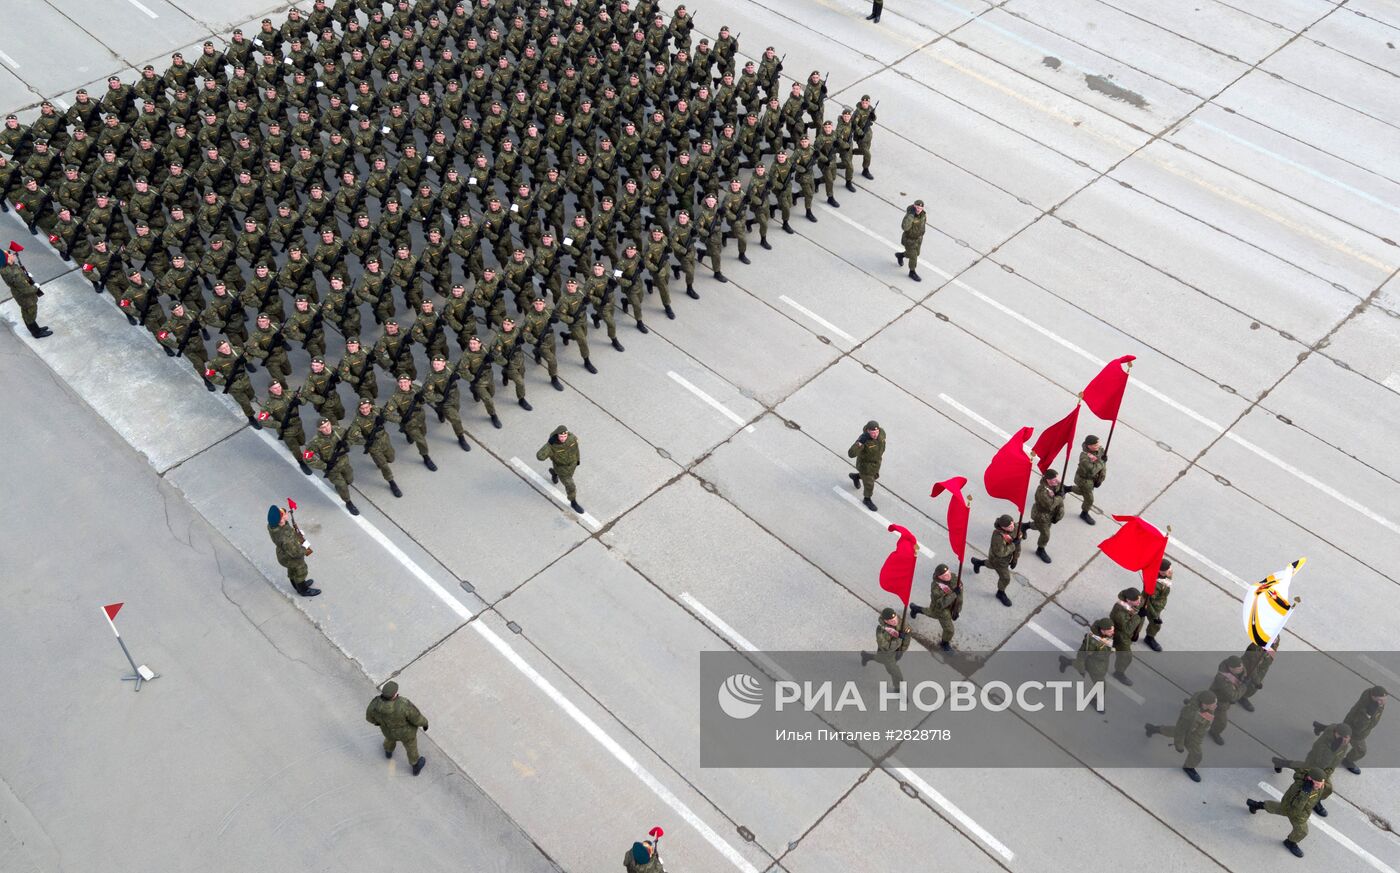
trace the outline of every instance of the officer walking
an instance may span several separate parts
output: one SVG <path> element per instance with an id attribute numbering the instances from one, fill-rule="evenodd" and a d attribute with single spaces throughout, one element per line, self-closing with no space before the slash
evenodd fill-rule
<path id="1" fill-rule="evenodd" d="M 1308 819 L 1311 813 L 1320 803 L 1328 777 L 1321 768 L 1296 769 L 1293 783 L 1285 792 L 1280 800 L 1260 801 L 1246 798 L 1246 805 L 1251 815 L 1261 810 L 1288 818 L 1293 828 L 1282 842 L 1294 856 L 1301 858 L 1305 854 L 1298 844 L 1308 835 Z"/>
<path id="2" fill-rule="evenodd" d="M 877 422 L 872 420 L 867 422 L 862 433 L 848 451 L 848 457 L 856 459 L 857 472 L 848 474 L 854 486 L 863 488 L 864 504 L 871 512 L 878 510 L 872 499 L 876 480 L 878 480 L 883 457 L 886 447 L 886 435 Z"/>
<path id="3" fill-rule="evenodd" d="M 282 507 L 274 504 L 269 507 L 267 513 L 268 533 L 276 549 L 276 556 L 279 564 L 287 570 L 289 581 L 295 591 L 303 597 L 314 597 L 321 593 L 320 589 L 313 587 L 313 580 L 308 578 L 308 568 L 305 557 L 312 553 L 312 549 L 305 545 L 298 532 L 291 526 L 288 514 Z"/>
<path id="4" fill-rule="evenodd" d="M 1184 701 L 1175 725 L 1163 725 L 1145 724 L 1146 736 L 1151 737 L 1159 733 L 1171 736 L 1174 748 L 1179 752 L 1186 752 L 1187 756 L 1182 769 L 1193 782 L 1200 782 L 1201 778 L 1196 769 L 1202 759 L 1201 741 L 1214 720 L 1217 703 L 1216 695 L 1210 690 L 1197 693 Z"/>
<path id="5" fill-rule="evenodd" d="M 397 743 L 402 742 L 412 766 L 412 771 L 415 776 L 421 772 L 427 760 L 419 754 L 417 743 L 417 731 L 420 727 L 425 733 L 429 727 L 428 721 L 411 701 L 399 695 L 397 682 L 391 680 L 385 683 L 380 694 L 371 700 L 366 711 L 366 721 L 380 728 L 384 738 L 385 758 L 392 759 Z"/>
<path id="6" fill-rule="evenodd" d="M 580 463 L 579 442 L 577 436 L 569 432 L 567 426 L 561 425 L 555 428 L 546 444 L 537 451 L 537 460 L 543 461 L 548 460 L 551 464 L 550 475 L 552 483 L 563 484 L 572 510 L 580 515 L 585 511 L 576 498 L 577 494 L 573 476 Z"/>
<path id="7" fill-rule="evenodd" d="M 917 200 L 907 209 L 903 219 L 901 240 L 902 250 L 896 254 L 897 263 L 903 266 L 908 259 L 908 276 L 916 282 L 922 281 L 916 270 L 918 258 L 926 228 L 927 218 L 922 200 Z"/>
<path id="8" fill-rule="evenodd" d="M 945 653 L 952 650 L 951 641 L 954 635 L 954 623 L 961 611 L 963 600 L 963 587 L 961 581 L 955 578 L 947 564 L 940 564 L 935 567 L 931 584 L 929 606 L 925 607 L 912 603 L 909 607 L 911 619 L 925 613 L 939 622 L 942 632 L 940 647 Z"/>

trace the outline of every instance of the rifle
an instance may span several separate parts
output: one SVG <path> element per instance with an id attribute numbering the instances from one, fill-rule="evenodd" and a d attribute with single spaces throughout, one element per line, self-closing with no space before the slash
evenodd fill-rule
<path id="1" fill-rule="evenodd" d="M 401 433 L 407 438 L 406 428 L 413 415 L 417 412 L 426 389 L 426 385 L 419 388 L 414 394 L 409 404 L 400 416 L 399 428 Z"/>
<path id="2" fill-rule="evenodd" d="M 293 393 L 289 403 L 281 418 L 278 422 L 276 434 L 278 438 L 281 438 L 286 425 L 297 411 L 299 407 L 303 402 L 300 386 Z"/>
<path id="3" fill-rule="evenodd" d="M 152 307 L 155 303 L 160 293 L 154 287 L 150 287 L 144 299 L 144 302 L 138 315 L 138 324 L 144 325 Z"/>
<path id="4" fill-rule="evenodd" d="M 228 377 L 221 393 L 228 394 L 235 381 L 243 372 L 246 368 L 247 363 L 246 359 L 247 355 L 245 350 L 238 355 L 230 369 Z"/>
<path id="5" fill-rule="evenodd" d="M 172 355 L 176 357 L 182 356 L 195 332 L 203 328 L 198 318 L 192 316 L 190 323 Z"/>
<path id="6" fill-rule="evenodd" d="M 309 556 L 313 553 L 313 549 L 308 545 L 304 534 L 295 520 L 295 511 L 297 504 L 289 497 L 287 500 L 287 511 L 296 536 L 300 545 L 305 546 L 305 554 Z"/>

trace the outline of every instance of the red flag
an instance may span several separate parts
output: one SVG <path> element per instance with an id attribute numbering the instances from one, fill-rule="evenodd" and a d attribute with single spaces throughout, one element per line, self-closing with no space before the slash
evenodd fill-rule
<path id="1" fill-rule="evenodd" d="M 288 508 L 290 511 L 294 511 L 299 507 L 292 498 L 289 497 L 287 498 Z M 314 457 L 314 451 L 313 454 Z"/>
<path id="2" fill-rule="evenodd" d="M 664 830 L 659 826 L 655 826 L 649 831 L 649 835 L 653 837 L 658 839 L 664 836 Z"/>
<path id="3" fill-rule="evenodd" d="M 1119 530 L 1099 544 L 1100 550 L 1113 561 L 1125 569 L 1141 573 L 1143 580 L 1142 591 L 1148 595 L 1154 592 L 1159 569 L 1167 544 L 1167 536 L 1151 524 L 1135 516 L 1115 516 L 1115 520 L 1123 523 Z"/>
<path id="4" fill-rule="evenodd" d="M 1073 443 L 1077 427 L 1077 419 L 1080 406 L 1077 404 L 1073 411 L 1060 421 L 1044 429 L 1033 446 L 1033 450 L 1037 457 L 1037 467 L 1042 474 L 1050 467 L 1063 449 Z"/>
<path id="5" fill-rule="evenodd" d="M 125 602 L 119 602 L 111 604 L 105 605 L 103 609 L 109 621 L 113 621 L 120 610 L 123 606 Z"/>
<path id="6" fill-rule="evenodd" d="M 881 588 L 895 595 L 907 606 L 910 598 L 915 569 L 917 541 L 913 534 L 902 526 L 892 524 L 886 529 L 898 533 L 900 538 L 895 548 L 887 558 L 880 571 L 879 582 Z"/>
<path id="7" fill-rule="evenodd" d="M 960 561 L 965 560 L 965 553 L 970 510 L 962 491 L 967 482 L 966 478 L 958 476 L 934 484 L 931 494 L 932 499 L 947 490 L 950 496 L 946 519 L 951 550 L 957 555 Z"/>
<path id="8" fill-rule="evenodd" d="M 1024 445 L 1034 430 L 1030 427 L 1023 427 L 997 452 L 984 474 L 984 485 L 989 496 L 1010 500 L 1023 514 L 1030 480 L 1031 464 Z"/>
<path id="9" fill-rule="evenodd" d="M 17 253 L 23 251 L 25 248 L 15 241 L 11 240 L 9 244 L 9 251 Z M 22 204 L 16 204 L 16 209 L 21 208 Z"/>
<path id="10" fill-rule="evenodd" d="M 1109 421 L 1116 421 L 1128 379 L 1128 367 L 1135 359 L 1135 355 L 1125 355 L 1108 363 L 1103 369 L 1086 387 L 1083 392 L 1083 399 L 1093 413 L 1100 418 Z"/>

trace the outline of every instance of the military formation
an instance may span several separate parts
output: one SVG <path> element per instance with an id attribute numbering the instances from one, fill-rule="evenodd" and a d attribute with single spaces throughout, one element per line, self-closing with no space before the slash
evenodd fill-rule
<path id="1" fill-rule="evenodd" d="M 351 447 L 371 456 L 395 498 L 403 493 L 394 475 L 396 429 L 431 471 L 430 411 L 468 452 L 465 399 L 500 429 L 495 380 L 529 413 L 526 374 L 538 366 L 560 392 L 560 345 L 574 347 L 582 370 L 597 374 L 589 333 L 606 330 L 606 344 L 620 354 L 619 314 L 645 335 L 652 315 L 676 318 L 672 288 L 698 301 L 697 265 L 723 284 L 726 249 L 746 265 L 751 234 L 768 250 L 771 224 L 790 234 L 795 203 L 811 222 L 819 186 L 834 209 L 837 178 L 853 193 L 856 168 L 869 179 L 875 108 L 868 96 L 829 118 L 826 82 L 817 71 L 785 88 L 783 60 L 771 46 L 746 62 L 727 26 L 697 39 L 694 18 L 682 4 L 667 17 L 656 0 L 479 0 L 475 2 L 318 0 L 309 13 L 293 8 L 279 27 L 266 18 L 251 34 L 236 29 L 225 47 L 206 42 L 194 60 L 177 53 L 163 72 L 147 64 L 133 85 L 111 76 L 100 96 L 80 89 L 65 112 L 47 100 L 29 125 L 10 115 L 0 130 L 0 195 L 33 234 L 42 236 L 171 356 L 187 360 L 209 390 L 229 394 L 254 428 L 269 428 L 307 474 L 320 469 L 353 514 Z M 39 291 L 12 254 L 1 270 L 34 337 L 49 335 L 36 321 Z M 576 441 L 541 452 L 575 510 Z"/>

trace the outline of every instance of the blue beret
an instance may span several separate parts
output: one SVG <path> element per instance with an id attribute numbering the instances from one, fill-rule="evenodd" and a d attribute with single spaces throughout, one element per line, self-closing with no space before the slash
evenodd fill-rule
<path id="1" fill-rule="evenodd" d="M 281 508 L 277 505 L 270 505 L 267 514 L 267 521 L 268 527 L 276 527 L 280 525 L 281 515 Z"/>

